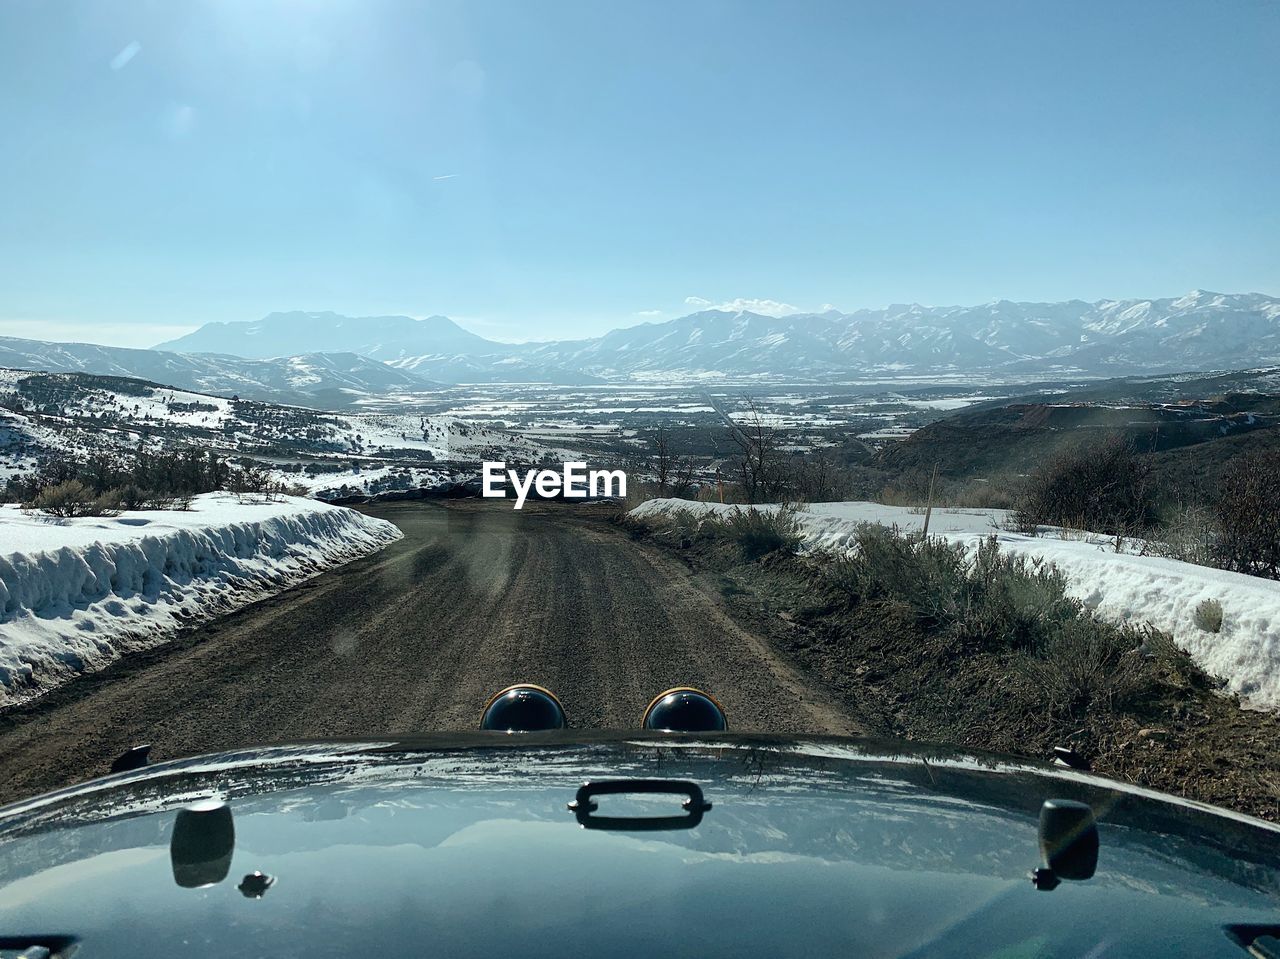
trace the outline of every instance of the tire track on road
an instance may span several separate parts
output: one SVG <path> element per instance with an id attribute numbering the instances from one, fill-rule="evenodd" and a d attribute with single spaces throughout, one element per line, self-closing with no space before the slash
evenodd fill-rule
<path id="1" fill-rule="evenodd" d="M 368 510 L 399 525 L 406 536 L 384 550 L 178 637 L 166 646 L 127 656 L 106 669 L 0 715 L 0 799 L 5 801 L 103 774 L 111 759 L 136 743 L 151 742 L 157 760 L 283 740 L 473 729 L 486 696 L 512 682 L 538 682 L 558 692 L 574 726 L 633 728 L 650 696 L 680 682 L 706 687 L 724 703 L 733 729 L 825 733 L 856 731 L 833 700 L 810 688 L 765 640 L 736 624 L 676 558 L 607 524 L 599 507 L 531 503 L 518 513 L 503 503 L 467 500 L 442 503 L 396 503 Z"/>

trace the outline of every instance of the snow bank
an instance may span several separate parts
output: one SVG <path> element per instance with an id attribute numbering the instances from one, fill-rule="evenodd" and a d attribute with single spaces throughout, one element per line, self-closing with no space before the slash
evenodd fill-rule
<path id="1" fill-rule="evenodd" d="M 994 535 L 1006 552 L 1051 560 L 1069 577 L 1069 592 L 1108 619 L 1150 624 L 1169 633 L 1204 669 L 1227 680 L 1228 686 L 1248 706 L 1264 709 L 1280 709 L 1280 582 L 1200 566 L 1164 558 L 1117 553 L 1111 537 L 1045 528 L 1034 538 L 1002 529 L 1010 515 L 1004 510 L 933 509 L 929 533 L 974 548 L 983 538 Z M 868 522 L 894 526 L 908 532 L 922 529 L 923 510 L 860 502 L 814 504 L 796 515 L 808 548 L 849 549 L 859 525 Z M 652 518 L 680 510 L 709 515 L 736 509 L 727 505 L 661 499 L 645 502 L 631 512 L 637 518 Z M 1194 625 L 1193 610 L 1205 598 L 1220 601 L 1225 613 L 1220 634 L 1207 633 Z"/>
<path id="2" fill-rule="evenodd" d="M 232 494 L 213 493 L 196 497 L 193 510 L 130 511 L 118 517 L 62 519 L 25 513 L 13 506 L 0 507 L 0 705 L 27 698 L 81 672 L 98 669 L 123 652 L 164 642 L 178 627 L 200 622 L 276 593 L 322 571 L 374 552 L 403 535 L 393 524 L 342 508 L 292 496 L 273 503 L 243 503 Z"/>

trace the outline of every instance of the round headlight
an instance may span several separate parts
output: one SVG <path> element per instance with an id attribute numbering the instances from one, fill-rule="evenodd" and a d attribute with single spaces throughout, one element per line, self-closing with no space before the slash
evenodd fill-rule
<path id="1" fill-rule="evenodd" d="M 644 714 L 642 725 L 644 729 L 676 732 L 715 732 L 727 730 L 727 720 L 723 709 L 709 694 L 692 687 L 677 687 L 659 694 L 649 705 Z"/>
<path id="2" fill-rule="evenodd" d="M 561 703 L 550 690 L 531 684 L 519 684 L 504 689 L 492 698 L 483 711 L 480 724 L 481 729 L 513 733 L 560 729 L 567 728 L 567 720 Z"/>

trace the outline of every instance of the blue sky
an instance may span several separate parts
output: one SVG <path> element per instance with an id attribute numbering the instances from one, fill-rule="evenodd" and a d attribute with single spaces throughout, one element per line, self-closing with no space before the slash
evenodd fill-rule
<path id="1" fill-rule="evenodd" d="M 1280 293 L 1280 5 L 1272 2 L 795 2 L 377 2 L 373 0 L 161 0 L 115 3 L 6 0 L 0 6 L 0 334 L 147 346 L 209 320 L 253 320 L 274 309 L 331 309 L 347 313 L 449 314 L 480 333 L 507 340 L 582 335 L 733 301 L 770 301 L 775 309 L 1062 299 L 1176 295 L 1192 288 Z"/>

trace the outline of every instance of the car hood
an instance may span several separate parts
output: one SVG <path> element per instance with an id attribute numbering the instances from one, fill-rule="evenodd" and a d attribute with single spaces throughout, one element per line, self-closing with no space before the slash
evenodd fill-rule
<path id="1" fill-rule="evenodd" d="M 562 736 L 477 736 L 283 746 L 201 757 L 114 776 L 0 809 L 0 950 L 29 942 L 77 940 L 86 957 L 156 955 L 546 955 L 593 953 L 640 955 L 1245 955 L 1238 941 L 1280 923 L 1280 831 L 1266 823 L 1063 769 L 953 751 L 851 740 L 727 736 L 683 738 L 627 735 L 567 739 Z M 693 782 L 712 805 L 696 827 L 656 831 L 584 829 L 568 806 L 583 781 L 656 778 Z M 1039 863 L 1036 816 L 1046 798 L 1083 799 L 1098 817 L 1102 849 L 1095 878 L 1038 891 L 1027 878 Z M 234 849 L 206 886 L 183 885 L 171 844 L 179 810 L 212 796 L 226 801 L 234 824 Z M 618 812 L 680 812 L 679 799 L 619 800 Z M 241 880 L 256 871 L 275 880 L 259 898 Z"/>

